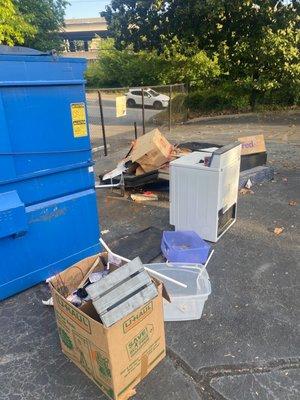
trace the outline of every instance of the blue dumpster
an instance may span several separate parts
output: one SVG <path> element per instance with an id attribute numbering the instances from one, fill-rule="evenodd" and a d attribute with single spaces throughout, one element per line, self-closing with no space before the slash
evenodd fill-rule
<path id="1" fill-rule="evenodd" d="M 0 300 L 25 289 L 55 274 L 83 258 L 99 252 L 99 226 L 94 181 L 93 165 L 86 113 L 85 89 L 83 76 L 86 66 L 85 60 L 64 58 L 27 49 L 0 47 Z"/>

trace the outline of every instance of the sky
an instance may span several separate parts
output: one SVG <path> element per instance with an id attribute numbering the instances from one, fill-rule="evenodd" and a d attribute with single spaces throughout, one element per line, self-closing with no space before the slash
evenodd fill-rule
<path id="1" fill-rule="evenodd" d="M 66 9 L 66 19 L 71 18 L 85 18 L 100 17 L 99 12 L 104 10 L 106 5 L 110 3 L 110 0 L 68 0 L 70 4 Z M 288 0 L 286 0 L 287 4 Z"/>
<path id="2" fill-rule="evenodd" d="M 66 13 L 65 17 L 66 19 L 73 18 L 85 18 L 100 17 L 99 12 L 104 10 L 106 5 L 110 3 L 110 1 L 108 0 L 68 0 L 70 4 L 66 9 Z"/>

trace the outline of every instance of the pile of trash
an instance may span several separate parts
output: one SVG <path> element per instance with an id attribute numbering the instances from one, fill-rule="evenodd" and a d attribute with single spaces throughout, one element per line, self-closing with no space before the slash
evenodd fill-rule
<path id="1" fill-rule="evenodd" d="M 130 189 L 146 188 L 150 185 L 157 184 L 167 190 L 170 178 L 169 170 L 170 162 L 194 152 L 199 152 L 208 151 L 212 152 L 222 147 L 221 144 L 197 142 L 184 142 L 173 146 L 158 129 L 154 129 L 134 141 L 125 158 L 118 163 L 117 168 L 104 175 L 98 176 L 105 185 L 110 178 L 112 184 L 119 184 L 120 187 Z M 242 145 L 241 151 L 240 176 L 239 187 L 247 187 L 246 185 L 249 180 L 254 184 L 272 180 L 274 176 L 274 170 L 266 165 L 267 161 L 267 154 L 263 135 L 255 135 L 257 136 L 242 137 L 237 139 Z M 147 200 L 146 195 L 142 200 Z"/>
<path id="2" fill-rule="evenodd" d="M 139 258 L 127 260 L 109 251 L 105 251 L 95 255 L 85 258 L 53 277 L 49 281 L 52 296 L 59 336 L 63 353 L 73 362 L 110 398 L 116 400 L 126 400 L 135 394 L 135 387 L 166 355 L 164 324 L 162 305 L 163 298 L 162 283 L 150 276 Z"/>
<path id="3" fill-rule="evenodd" d="M 167 302 L 172 303 L 175 297 L 180 295 L 181 301 L 185 302 L 186 288 L 193 289 L 194 296 L 205 294 L 206 298 L 211 292 L 199 293 L 198 286 L 193 284 L 199 281 L 198 275 L 203 276 L 204 280 L 209 281 L 206 271 L 206 267 L 213 253 L 212 247 L 193 231 L 164 231 L 161 242 L 161 251 L 167 263 L 155 264 L 143 264 L 138 256 L 131 261 L 112 252 L 101 238 L 101 242 L 107 251 L 98 255 L 88 270 L 74 287 L 66 285 L 61 274 L 49 279 L 50 288 L 54 279 L 59 283 L 59 292 L 64 296 L 65 300 L 77 308 L 81 308 L 92 303 L 102 324 L 107 327 L 112 325 L 145 304 L 158 295 L 157 289 L 152 279 L 159 279 L 164 285 L 166 301 L 164 303 L 166 308 Z M 175 318 L 171 319 L 169 313 L 165 311 L 165 320 L 187 320 L 200 318 L 202 311 L 197 315 L 190 314 L 187 308 L 183 307 L 179 317 L 175 307 Z M 192 270 L 194 283 L 188 279 L 188 284 L 184 282 L 186 277 L 190 277 L 188 270 Z M 46 305 L 53 305 L 53 298 L 42 302 Z M 78 268 L 77 264 L 70 268 Z M 177 276 L 182 276 L 178 281 Z M 169 305 L 168 309 L 174 307 Z"/>
<path id="4" fill-rule="evenodd" d="M 141 182 L 140 178 L 153 176 L 155 181 L 157 178 L 157 174 L 160 174 L 160 178 L 168 180 L 169 168 L 169 163 L 174 160 L 190 152 L 190 149 L 182 149 L 176 146 L 172 145 L 157 128 L 134 140 L 129 151 L 124 159 L 120 161 L 115 169 L 100 177 L 101 181 L 112 180 L 125 173 L 126 177 L 136 178 L 137 182 Z M 149 184 L 149 179 L 144 182 Z M 155 177 L 152 175 L 156 174 Z"/>
<path id="5" fill-rule="evenodd" d="M 169 143 L 157 128 L 134 141 L 127 155 L 114 170 L 102 177 L 104 181 L 126 176 L 138 184 L 159 178 L 169 180 L 169 166 L 171 170 L 170 224 L 175 226 L 175 231 L 158 231 L 158 247 L 166 261 L 150 263 L 154 258 L 142 261 L 142 247 L 137 248 L 139 253 L 127 255 L 128 259 L 112 252 L 101 238 L 100 242 L 106 251 L 82 260 L 49 280 L 53 300 L 45 303 L 54 306 L 63 352 L 77 365 L 113 400 L 126 400 L 135 394 L 135 386 L 166 356 L 164 321 L 183 321 L 200 319 L 206 302 L 211 293 L 211 287 L 207 266 L 214 252 L 211 243 L 216 243 L 235 222 L 240 170 L 241 142 L 234 142 L 221 147 L 213 145 L 200 149 L 189 146 L 180 148 Z M 157 195 L 150 191 L 130 195 L 134 201 L 157 200 Z M 154 247 L 153 240 L 149 240 L 150 247 Z"/>
<path id="6" fill-rule="evenodd" d="M 52 295 L 51 302 L 43 303 L 54 306 L 62 351 L 110 397 L 115 400 L 127 400 L 136 393 L 136 385 L 166 356 L 164 321 L 183 321 L 201 318 L 205 303 L 212 290 L 206 268 L 213 253 L 212 247 L 194 232 L 182 232 L 164 231 L 161 242 L 161 250 L 166 259 L 166 263 L 143 264 L 139 257 L 129 260 L 112 252 L 104 241 L 100 239 L 105 251 L 80 261 L 66 270 L 49 279 L 49 283 Z M 136 374 L 130 365 L 134 362 L 142 372 L 134 379 Z M 125 393 L 121 392 L 124 387 L 128 388 Z M 125 376 L 122 371 L 128 371 Z"/>
<path id="7" fill-rule="evenodd" d="M 166 356 L 164 321 L 200 319 L 206 301 L 211 292 L 211 288 L 206 268 L 213 251 L 209 245 L 192 232 L 164 232 L 161 244 L 163 254 L 170 260 L 177 260 L 177 263 L 143 264 L 139 257 L 129 260 L 112 252 L 104 241 L 100 239 L 105 251 L 82 260 L 48 280 L 53 300 L 43 303 L 54 306 L 62 351 L 69 358 L 111 398 L 115 400 L 127 400 L 136 393 L 136 385 Z M 179 262 L 187 258 L 190 263 Z M 201 260 L 206 264 L 198 264 Z"/>

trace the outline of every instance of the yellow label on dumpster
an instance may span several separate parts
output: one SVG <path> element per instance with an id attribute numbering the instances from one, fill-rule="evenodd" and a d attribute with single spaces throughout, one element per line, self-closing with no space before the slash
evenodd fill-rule
<path id="1" fill-rule="evenodd" d="M 74 137 L 83 137 L 88 135 L 87 128 L 86 117 L 85 104 L 83 103 L 72 103 L 71 106 L 71 113 L 72 119 L 73 133 Z"/>

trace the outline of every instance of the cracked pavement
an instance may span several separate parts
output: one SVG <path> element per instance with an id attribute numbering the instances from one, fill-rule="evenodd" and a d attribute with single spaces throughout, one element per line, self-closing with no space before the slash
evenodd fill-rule
<path id="1" fill-rule="evenodd" d="M 207 267 L 212 286 L 212 293 L 205 304 L 202 319 L 195 321 L 166 323 L 167 356 L 138 386 L 134 400 L 295 400 L 300 398 L 299 272 L 300 246 L 299 219 L 300 191 L 300 145 L 299 112 L 260 119 L 241 116 L 232 118 L 225 116 L 212 123 L 210 119 L 176 127 L 168 137 L 174 142 L 196 140 L 225 143 L 238 136 L 266 132 L 269 160 L 276 172 L 274 182 L 268 182 L 253 188 L 254 194 L 239 196 L 237 223 L 214 245 L 215 253 Z M 41 284 L 0 303 L 0 400 L 97 400 L 106 398 L 86 376 L 61 353 L 56 328 L 53 310 L 41 304 L 41 300 L 48 298 L 49 293 L 46 284 Z M 124 235 L 152 226 L 168 230 L 168 201 L 164 199 L 156 203 L 142 204 L 135 203 L 108 190 L 98 191 L 99 219 L 102 230 L 110 230 L 103 236 L 108 244 Z M 111 154 L 106 158 L 99 153 L 95 154 L 96 174 L 112 168 L 128 147 L 131 138 L 118 138 L 111 141 Z M 286 228 L 280 236 L 274 235 L 273 230 L 276 225 Z M 289 206 L 289 200 L 296 200 L 297 206 Z"/>

